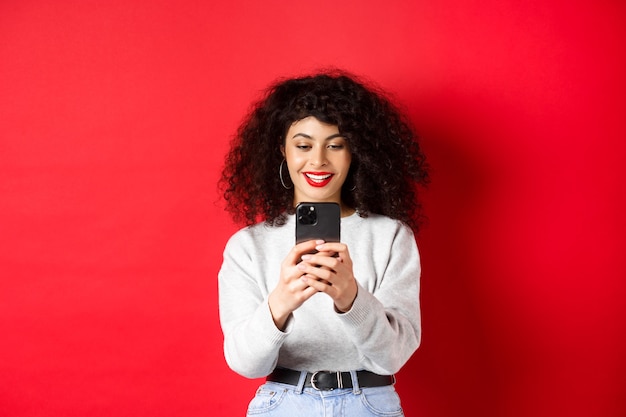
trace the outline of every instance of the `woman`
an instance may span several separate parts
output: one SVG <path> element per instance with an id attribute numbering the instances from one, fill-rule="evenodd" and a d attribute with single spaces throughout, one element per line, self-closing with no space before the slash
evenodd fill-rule
<path id="1" fill-rule="evenodd" d="M 421 212 L 415 185 L 424 185 L 428 179 L 425 160 L 411 127 L 382 92 L 345 73 L 328 72 L 281 81 L 271 86 L 242 123 L 228 153 L 221 181 L 227 206 L 234 219 L 247 225 L 229 239 L 224 252 L 224 261 L 219 274 L 219 300 L 226 361 L 235 372 L 250 378 L 268 377 L 248 407 L 248 415 L 269 416 L 400 416 L 404 415 L 394 388 L 395 374 L 419 346 L 421 332 L 419 302 L 420 263 L 414 235 Z M 341 242 L 309 241 L 294 245 L 294 209 L 299 202 L 334 202 L 341 206 Z"/>

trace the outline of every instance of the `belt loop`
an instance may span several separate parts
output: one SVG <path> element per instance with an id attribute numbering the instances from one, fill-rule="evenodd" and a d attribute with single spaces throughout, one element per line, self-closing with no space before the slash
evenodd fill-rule
<path id="1" fill-rule="evenodd" d="M 351 369 L 350 374 L 352 381 L 353 390 L 353 394 L 357 395 L 361 394 L 361 390 L 359 384 L 357 373 L 357 371 L 352 370 Z"/>
<path id="2" fill-rule="evenodd" d="M 297 386 L 296 385 L 295 392 L 298 394 L 302 394 L 304 389 L 304 387 L 306 380 L 307 375 L 307 371 L 301 371 Z"/>

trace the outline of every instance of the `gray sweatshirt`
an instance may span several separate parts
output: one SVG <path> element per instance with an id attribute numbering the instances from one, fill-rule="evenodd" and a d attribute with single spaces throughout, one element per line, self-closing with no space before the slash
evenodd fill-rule
<path id="1" fill-rule="evenodd" d="M 320 370 L 342 371 L 367 370 L 381 374 L 394 374 L 403 366 L 420 344 L 421 332 L 419 297 L 420 259 L 414 236 L 410 228 L 398 221 L 379 215 L 370 215 L 367 219 L 354 214 L 341 220 L 341 241 L 346 244 L 353 262 L 353 273 L 358 282 L 358 293 L 351 310 L 345 313 L 337 313 L 330 297 L 323 293 L 316 294 L 293 313 L 283 332 L 275 326 L 268 305 L 268 295 L 276 287 L 280 274 L 280 265 L 295 243 L 295 217 L 290 215 L 285 226 L 271 227 L 262 223 L 240 230 L 231 237 L 225 248 L 223 264 L 218 276 L 220 320 L 224 336 L 224 352 L 227 363 L 234 371 L 246 377 L 257 378 L 267 376 L 276 366 L 313 372 Z"/>

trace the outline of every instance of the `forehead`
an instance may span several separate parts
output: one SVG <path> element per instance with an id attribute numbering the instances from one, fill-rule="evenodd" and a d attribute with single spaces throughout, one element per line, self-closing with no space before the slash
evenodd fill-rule
<path id="1" fill-rule="evenodd" d="M 308 117 L 298 120 L 291 124 L 288 130 L 287 135 L 288 137 L 295 134 L 302 133 L 309 134 L 311 137 L 313 133 L 320 134 L 324 134 L 329 133 L 334 134 L 339 132 L 338 126 L 333 124 L 325 123 L 320 121 L 316 118 L 312 116 L 308 116 Z"/>

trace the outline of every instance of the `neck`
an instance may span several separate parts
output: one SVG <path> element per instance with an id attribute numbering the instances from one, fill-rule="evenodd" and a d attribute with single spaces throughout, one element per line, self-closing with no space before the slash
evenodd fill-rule
<path id="1" fill-rule="evenodd" d="M 341 217 L 347 217 L 355 213 L 355 209 L 342 205 L 340 205 L 341 209 Z"/>

